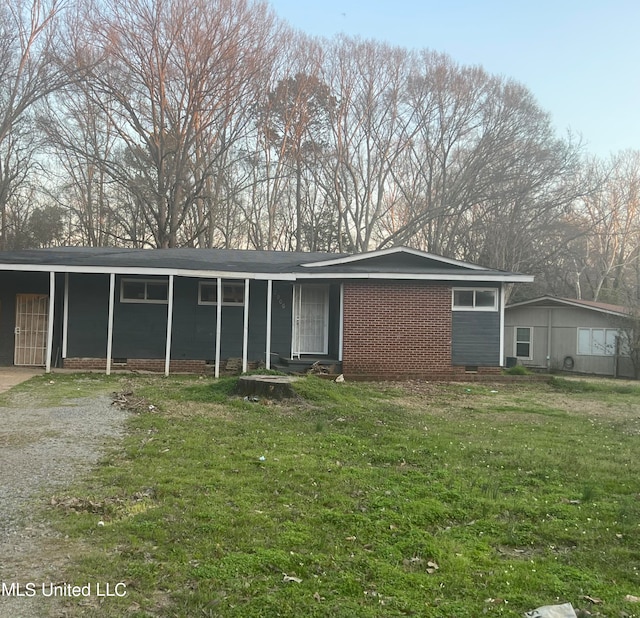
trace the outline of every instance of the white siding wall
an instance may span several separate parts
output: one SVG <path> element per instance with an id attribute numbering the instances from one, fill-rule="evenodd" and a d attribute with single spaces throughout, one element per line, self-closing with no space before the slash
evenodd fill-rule
<path id="1" fill-rule="evenodd" d="M 515 357 L 515 327 L 533 327 L 532 340 L 533 359 L 518 361 L 527 366 L 562 370 L 565 358 L 569 357 L 573 358 L 573 371 L 579 373 L 606 375 L 613 375 L 614 367 L 614 356 L 578 355 L 578 328 L 599 328 L 608 329 L 617 328 L 616 317 L 581 308 L 565 307 L 517 307 L 505 310 L 505 357 Z M 621 359 L 619 370 L 621 375 L 633 375 L 629 359 Z M 549 318 L 552 324 L 551 335 L 551 349 L 548 353 L 548 330 Z"/>

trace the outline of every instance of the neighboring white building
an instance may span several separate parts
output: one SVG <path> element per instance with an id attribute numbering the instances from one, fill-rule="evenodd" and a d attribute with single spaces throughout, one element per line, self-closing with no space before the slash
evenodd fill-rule
<path id="1" fill-rule="evenodd" d="M 527 367 L 549 370 L 560 370 L 586 374 L 626 377 L 634 377 L 633 365 L 624 350 L 624 325 L 629 313 L 626 307 L 598 302 L 545 296 L 505 306 L 504 355 Z"/>

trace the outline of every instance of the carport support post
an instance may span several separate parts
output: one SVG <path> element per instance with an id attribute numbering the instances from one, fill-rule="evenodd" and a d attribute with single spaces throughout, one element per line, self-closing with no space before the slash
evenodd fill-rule
<path id="1" fill-rule="evenodd" d="M 46 362 L 45 369 L 46 373 L 50 373 L 51 369 L 51 365 L 53 344 L 53 338 L 55 295 L 55 272 L 51 271 L 50 276 L 49 303 L 48 312 L 47 344 L 46 355 Z"/>
<path id="2" fill-rule="evenodd" d="M 108 316 L 107 346 L 106 355 L 106 375 L 110 375 L 111 371 L 112 350 L 113 338 L 114 312 L 115 281 L 115 273 L 111 273 L 110 276 L 109 297 Z"/>
<path id="3" fill-rule="evenodd" d="M 339 332 L 338 355 L 338 359 L 341 363 L 343 360 L 343 353 L 344 331 L 344 283 L 340 283 L 339 304 Z"/>
<path id="4" fill-rule="evenodd" d="M 244 304 L 243 327 L 243 340 L 242 363 L 242 372 L 246 374 L 248 365 L 248 339 L 249 317 L 249 302 L 250 280 L 245 278 L 244 285 Z"/>
<path id="5" fill-rule="evenodd" d="M 64 282 L 63 314 L 62 348 L 62 358 L 66 359 L 67 355 L 68 339 L 68 322 L 69 300 L 69 273 L 65 273 Z"/>
<path id="6" fill-rule="evenodd" d="M 217 293 L 216 330 L 215 359 L 215 378 L 219 378 L 220 372 L 221 339 L 221 328 L 222 306 L 222 281 L 219 276 L 217 279 Z"/>
<path id="7" fill-rule="evenodd" d="M 505 317 L 505 285 L 503 282 L 500 287 L 500 314 L 499 337 L 499 366 L 502 367 L 504 366 L 504 339 Z"/>
<path id="8" fill-rule="evenodd" d="M 164 372 L 165 376 L 169 376 L 172 335 L 173 302 L 174 279 L 174 275 L 169 275 L 168 286 L 168 298 L 167 321 L 166 341 L 165 360 L 165 367 Z"/>
<path id="9" fill-rule="evenodd" d="M 266 329 L 266 350 L 265 367 L 268 371 L 271 367 L 271 333 L 272 311 L 272 302 L 273 282 L 270 278 L 267 283 Z"/>

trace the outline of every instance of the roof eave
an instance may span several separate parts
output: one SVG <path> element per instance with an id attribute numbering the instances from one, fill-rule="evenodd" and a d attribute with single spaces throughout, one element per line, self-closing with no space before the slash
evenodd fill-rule
<path id="1" fill-rule="evenodd" d="M 550 308 L 567 307 L 583 309 L 606 314 L 627 318 L 631 317 L 630 313 L 617 311 L 585 304 L 578 302 L 572 302 L 567 299 L 563 299 L 549 296 L 540 297 L 507 305 L 504 310 L 526 306 L 532 306 L 536 303 L 547 302 L 551 303 L 547 306 L 543 305 L 535 305 L 541 308 Z"/>

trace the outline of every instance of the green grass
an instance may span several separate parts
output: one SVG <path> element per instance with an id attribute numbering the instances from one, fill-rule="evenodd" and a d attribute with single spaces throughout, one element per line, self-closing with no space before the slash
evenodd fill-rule
<path id="1" fill-rule="evenodd" d="M 412 616 L 474 618 L 481 616 L 517 616 L 540 605 L 566 602 L 611 617 L 640 616 L 640 608 L 624 599 L 640 590 L 640 409 L 637 387 L 605 386 L 575 388 L 556 378 L 551 384 L 483 385 L 404 385 L 341 384 L 310 378 L 297 382 L 298 399 L 279 403 L 246 401 L 234 395 L 235 380 L 139 377 L 127 384 L 157 409 L 132 415 L 128 437 L 83 484 L 68 491 L 93 507 L 49 510 L 59 530 L 88 550 L 65 574 L 64 581 L 127 582 L 127 597 L 108 599 L 98 607 L 75 605 L 73 615 L 117 616 L 224 617 L 319 616 L 360 617 Z M 590 607 L 585 595 L 604 600 L 597 608 Z"/>

